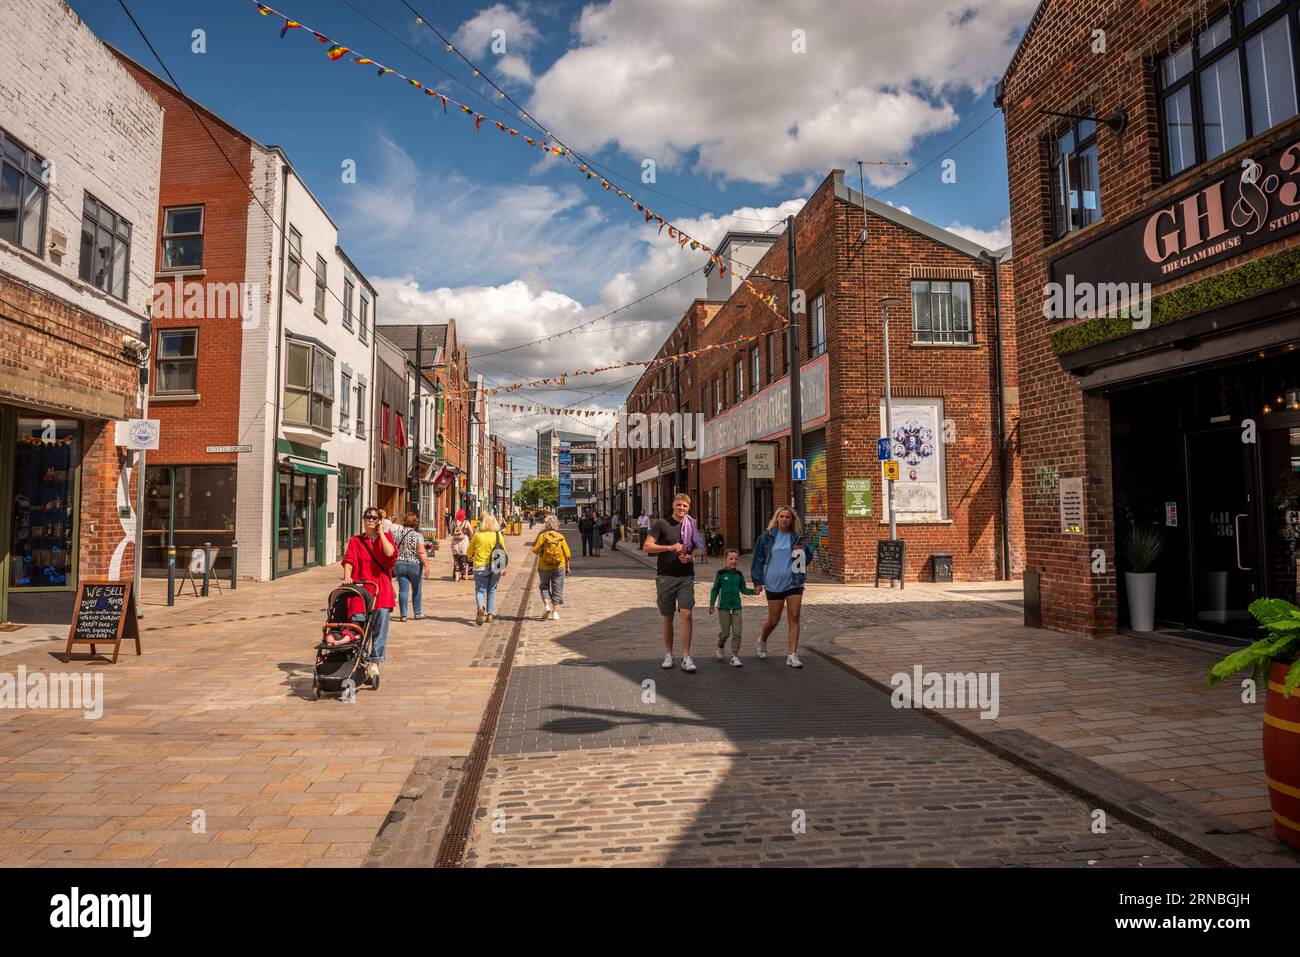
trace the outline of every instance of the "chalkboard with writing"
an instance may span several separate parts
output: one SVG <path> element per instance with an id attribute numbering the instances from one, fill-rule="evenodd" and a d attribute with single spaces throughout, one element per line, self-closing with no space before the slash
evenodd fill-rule
<path id="1" fill-rule="evenodd" d="M 122 640 L 134 640 L 137 655 L 141 655 L 141 649 L 135 599 L 131 582 L 83 580 L 78 588 L 64 661 L 69 662 L 75 644 L 87 644 L 91 646 L 91 653 L 96 654 L 96 645 L 112 644 L 114 648 L 112 662 L 117 662 Z"/>
<path id="2" fill-rule="evenodd" d="M 878 540 L 877 545 L 876 570 L 875 576 L 877 589 L 881 579 L 892 580 L 897 578 L 901 589 L 903 585 L 904 553 L 905 541 L 893 539 L 894 540 Z"/>

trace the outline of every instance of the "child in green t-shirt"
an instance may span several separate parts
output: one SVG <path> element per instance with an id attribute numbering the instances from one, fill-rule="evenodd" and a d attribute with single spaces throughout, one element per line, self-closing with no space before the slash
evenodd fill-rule
<path id="1" fill-rule="evenodd" d="M 758 592 L 746 585 L 745 576 L 737 567 L 739 553 L 737 549 L 731 548 L 725 552 L 725 567 L 717 572 L 710 594 L 709 614 L 713 614 L 717 604 L 720 623 L 720 632 L 716 655 L 719 660 L 723 659 L 728 636 L 730 634 L 732 651 L 729 663 L 734 667 L 742 667 L 742 662 L 738 655 L 742 638 L 741 609 L 741 594 L 754 595 Z"/>

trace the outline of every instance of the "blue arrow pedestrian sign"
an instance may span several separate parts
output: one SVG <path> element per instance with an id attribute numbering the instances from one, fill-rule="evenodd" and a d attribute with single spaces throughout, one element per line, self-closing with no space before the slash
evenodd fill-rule
<path id="1" fill-rule="evenodd" d="M 792 481 L 805 481 L 807 477 L 807 460 L 804 458 L 796 458 L 791 461 Z"/>
<path id="2" fill-rule="evenodd" d="M 879 461 L 885 461 L 891 458 L 890 449 L 890 439 L 886 437 L 877 439 L 877 456 Z"/>

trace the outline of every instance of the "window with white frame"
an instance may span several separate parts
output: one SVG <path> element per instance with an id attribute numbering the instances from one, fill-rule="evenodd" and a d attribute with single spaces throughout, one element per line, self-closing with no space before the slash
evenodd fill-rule
<path id="1" fill-rule="evenodd" d="M 290 341 L 286 346 L 285 373 L 284 420 L 289 423 L 304 425 L 327 431 L 332 429 L 334 393 L 334 358 L 322 349 L 307 343 Z"/>
<path id="2" fill-rule="evenodd" d="M 921 280 L 911 282 L 913 342 L 932 344 L 973 344 L 973 326 L 971 314 L 971 287 L 968 281 Z"/>
<path id="3" fill-rule="evenodd" d="M 288 261 L 286 269 L 285 288 L 296 297 L 300 296 L 299 285 L 302 260 L 301 243 L 301 234 L 291 225 L 288 232 Z"/>
<path id="4" fill-rule="evenodd" d="M 339 431 L 346 432 L 351 432 L 350 413 L 352 380 L 350 374 L 346 372 L 341 372 L 339 395 Z"/>
<path id="5" fill-rule="evenodd" d="M 353 304 L 355 296 L 355 285 L 350 276 L 345 275 L 344 280 L 343 315 L 343 325 L 346 330 L 351 331 L 353 324 Z"/>
<path id="6" fill-rule="evenodd" d="M 812 300 L 810 324 L 810 357 L 816 357 L 826 352 L 826 328 L 825 295 L 821 293 Z"/>
<path id="7" fill-rule="evenodd" d="M 204 206 L 200 205 L 182 206 L 164 209 L 163 270 L 177 270 L 187 268 L 201 268 L 203 260 Z"/>
<path id="8" fill-rule="evenodd" d="M 197 392 L 197 328 L 184 329 L 167 329 L 158 331 L 157 339 L 155 395 L 176 395 L 193 394 Z"/>
<path id="9" fill-rule="evenodd" d="M 315 315 L 322 319 L 326 319 L 327 266 L 326 260 L 322 256 L 316 256 L 314 310 Z"/>

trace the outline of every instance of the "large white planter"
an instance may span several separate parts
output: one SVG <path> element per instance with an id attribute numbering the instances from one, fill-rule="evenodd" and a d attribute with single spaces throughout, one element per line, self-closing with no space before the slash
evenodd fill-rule
<path id="1" fill-rule="evenodd" d="M 1145 573 L 1125 572 L 1125 579 L 1131 630 L 1138 632 L 1149 632 L 1154 630 L 1154 619 L 1157 573 Z"/>

